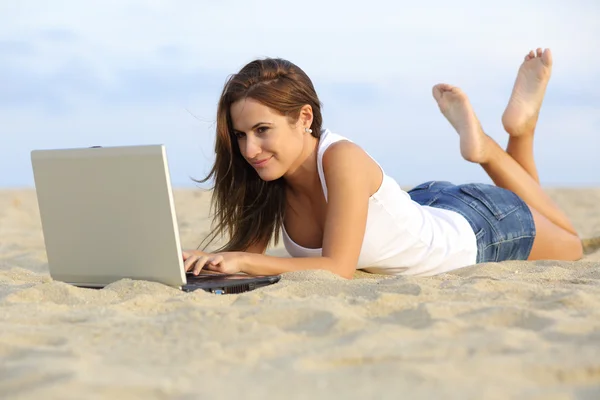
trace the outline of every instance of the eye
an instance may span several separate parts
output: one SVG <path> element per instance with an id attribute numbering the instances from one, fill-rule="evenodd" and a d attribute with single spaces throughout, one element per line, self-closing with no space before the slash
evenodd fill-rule
<path id="1" fill-rule="evenodd" d="M 265 132 L 270 128 L 263 126 L 258 128 L 256 129 L 258 130 L 256 130 L 258 134 L 266 133 Z"/>
<path id="2" fill-rule="evenodd" d="M 244 132 L 234 131 L 234 135 L 237 139 L 241 139 L 245 137 L 245 133 Z"/>

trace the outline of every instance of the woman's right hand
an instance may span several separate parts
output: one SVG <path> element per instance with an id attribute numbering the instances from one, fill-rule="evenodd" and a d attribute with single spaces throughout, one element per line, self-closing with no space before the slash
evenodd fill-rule
<path id="1" fill-rule="evenodd" d="M 196 265 L 198 265 L 202 268 L 204 266 L 215 262 L 218 256 L 216 254 L 208 253 L 198 250 L 184 250 L 182 253 L 184 264 L 184 271 L 189 272 L 193 270 Z"/>

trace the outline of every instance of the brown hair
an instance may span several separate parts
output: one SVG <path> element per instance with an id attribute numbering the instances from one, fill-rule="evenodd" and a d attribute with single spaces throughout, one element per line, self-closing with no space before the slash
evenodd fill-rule
<path id="1" fill-rule="evenodd" d="M 268 243 L 273 237 L 276 245 L 279 240 L 279 232 L 282 226 L 285 207 L 285 182 L 283 178 L 268 182 L 261 179 L 257 173 L 242 156 L 236 139 L 233 133 L 233 126 L 230 111 L 231 105 L 240 99 L 251 98 L 288 117 L 292 124 L 298 120 L 301 108 L 306 105 L 310 105 L 313 111 L 312 136 L 320 138 L 322 123 L 321 104 L 311 81 L 302 69 L 287 60 L 267 58 L 250 62 L 237 73 L 229 77 L 224 87 L 218 105 L 216 127 L 215 162 L 208 176 L 198 183 L 214 178 L 214 183 L 211 208 L 214 212 L 212 233 L 204 240 L 209 240 L 209 244 L 217 237 L 227 233 L 230 239 L 226 245 L 215 251 L 243 251 L 256 244 Z"/>

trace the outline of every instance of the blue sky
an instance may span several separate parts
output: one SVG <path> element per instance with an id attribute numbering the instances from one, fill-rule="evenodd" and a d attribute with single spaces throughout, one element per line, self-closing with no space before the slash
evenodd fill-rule
<path id="1" fill-rule="evenodd" d="M 372 0 L 368 2 L 309 0 L 289 4 L 273 0 L 249 1 L 143 1 L 123 0 L 88 2 L 69 0 L 49 2 L 21 0 L 0 5 L 0 187 L 34 186 L 29 157 L 31 149 L 165 143 L 174 186 L 193 186 L 190 177 L 201 178 L 209 171 L 213 158 L 214 121 L 218 97 L 227 76 L 255 58 L 269 56 L 286 58 L 302 67 L 313 80 L 324 106 L 325 126 L 361 144 L 403 186 L 434 179 L 490 182 L 480 168 L 460 158 L 457 135 L 439 112 L 431 96 L 431 87 L 440 81 L 455 84 L 466 90 L 487 133 L 504 145 L 507 139 L 499 121 L 524 54 L 536 46 L 552 48 L 555 66 L 536 133 L 536 157 L 542 182 L 549 186 L 600 185 L 600 53 L 600 3 L 593 0 L 571 1 L 531 1 L 505 0 L 492 5 L 475 1 L 428 1 L 416 2 Z"/>

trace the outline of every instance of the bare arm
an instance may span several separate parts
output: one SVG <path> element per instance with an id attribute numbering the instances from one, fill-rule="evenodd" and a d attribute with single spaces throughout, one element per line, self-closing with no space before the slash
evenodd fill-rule
<path id="1" fill-rule="evenodd" d="M 214 257 L 214 254 L 199 250 L 184 250 L 182 254 L 184 265 L 186 271 L 190 270 L 191 266 L 196 263 L 203 265 L 206 262 Z M 244 252 L 235 252 L 238 254 L 250 254 L 261 255 L 265 253 L 268 246 L 269 241 L 267 239 L 266 241 L 249 246 Z"/>
<path id="2" fill-rule="evenodd" d="M 242 271 L 254 275 L 270 275 L 299 270 L 312 270 L 316 269 L 327 270 L 346 278 L 352 278 L 356 268 L 365 233 L 369 199 L 374 179 L 380 178 L 366 171 L 373 171 L 372 165 L 373 161 L 361 148 L 350 142 L 340 142 L 331 146 L 326 152 L 323 159 L 323 166 L 328 189 L 328 210 L 324 231 L 322 257 L 292 258 L 284 258 L 268 256 L 260 254 L 246 254 L 242 256 Z"/>
<path id="3" fill-rule="evenodd" d="M 352 278 L 352 273 L 344 274 L 344 271 L 340 270 L 331 259 L 324 257 L 296 258 L 285 258 L 260 254 L 250 253 L 242 253 L 242 261 L 241 271 L 251 275 L 275 275 L 283 273 L 304 270 L 325 270 L 333 272 L 346 278 Z"/>

